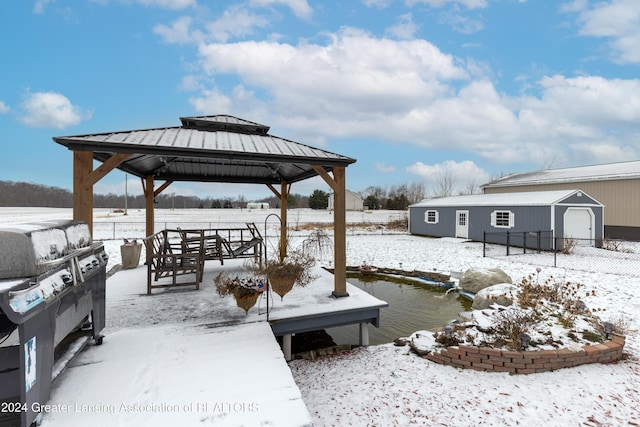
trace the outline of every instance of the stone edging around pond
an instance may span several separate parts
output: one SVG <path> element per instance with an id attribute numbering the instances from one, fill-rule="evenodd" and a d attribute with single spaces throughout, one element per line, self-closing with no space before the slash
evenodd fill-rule
<path id="1" fill-rule="evenodd" d="M 441 273 L 434 271 L 426 271 L 414 270 L 408 271 L 400 269 L 381 267 L 375 267 L 378 269 L 376 274 L 385 275 L 395 275 L 411 277 L 425 277 L 434 281 L 435 282 L 448 283 L 451 279 L 451 275 Z M 360 266 L 347 266 L 346 269 L 348 273 L 360 273 Z M 327 271 L 334 272 L 334 268 L 325 268 Z"/>
<path id="2" fill-rule="evenodd" d="M 465 345 L 447 347 L 437 352 L 423 352 L 420 356 L 436 363 L 462 368 L 493 372 L 507 372 L 515 374 L 527 374 L 552 371 L 563 368 L 573 367 L 585 364 L 596 363 L 609 363 L 619 361 L 622 357 L 622 353 L 626 337 L 615 334 L 612 339 L 601 344 L 583 346 L 578 352 L 568 349 L 529 351 L 510 351 L 483 347 L 463 346 Z"/>

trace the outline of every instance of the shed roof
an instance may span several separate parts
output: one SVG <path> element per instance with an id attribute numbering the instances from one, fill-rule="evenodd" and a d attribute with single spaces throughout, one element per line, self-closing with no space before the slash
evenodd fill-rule
<path id="1" fill-rule="evenodd" d="M 92 151 L 94 159 L 103 162 L 117 153 L 129 153 L 134 154 L 117 168 L 142 178 L 152 176 L 157 180 L 277 184 L 283 181 L 292 183 L 318 175 L 311 165 L 321 166 L 328 172 L 335 166 L 347 166 L 357 160 L 269 134 L 268 126 L 227 115 L 181 117 L 182 126 L 71 136 L 53 137 L 54 141 L 74 151 Z"/>
<path id="2" fill-rule="evenodd" d="M 544 170 L 512 174 L 501 178 L 482 186 L 484 188 L 513 186 L 578 182 L 630 179 L 636 179 L 640 178 L 640 161 L 625 162 L 585 166 L 569 168 Z"/>
<path id="3" fill-rule="evenodd" d="M 556 204 L 579 192 L 584 193 L 579 190 L 559 190 L 557 191 L 521 192 L 507 193 L 485 194 L 455 196 L 427 199 L 410 206 L 411 207 L 424 207 L 477 206 L 546 206 Z"/>

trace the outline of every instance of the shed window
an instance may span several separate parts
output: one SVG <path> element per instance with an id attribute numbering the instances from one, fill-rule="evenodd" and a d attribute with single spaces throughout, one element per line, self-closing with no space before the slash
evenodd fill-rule
<path id="1" fill-rule="evenodd" d="M 438 211 L 434 210 L 429 210 L 425 212 L 425 222 L 433 224 L 438 223 L 439 219 Z"/>
<path id="2" fill-rule="evenodd" d="M 512 228 L 514 225 L 514 213 L 510 211 L 493 211 L 491 214 L 491 226 L 498 228 Z"/>

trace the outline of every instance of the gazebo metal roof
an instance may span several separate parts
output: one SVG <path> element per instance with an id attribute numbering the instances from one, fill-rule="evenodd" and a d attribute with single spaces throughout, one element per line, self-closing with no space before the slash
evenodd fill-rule
<path id="1" fill-rule="evenodd" d="M 95 160 L 104 162 L 117 153 L 133 154 L 118 166 L 119 169 L 141 178 L 153 176 L 155 180 L 274 184 L 284 181 L 292 183 L 312 177 L 318 174 L 312 165 L 320 166 L 331 172 L 334 166 L 347 166 L 357 160 L 269 134 L 268 126 L 227 115 L 181 117 L 182 126 L 73 136 L 53 137 L 54 141 L 74 151 L 91 151 Z"/>
<path id="2" fill-rule="evenodd" d="M 334 290 L 332 294 L 337 297 L 348 296 L 346 289 L 346 218 L 345 214 L 346 168 L 354 159 L 267 134 L 270 127 L 228 115 L 181 117 L 182 126 L 62 137 L 53 137 L 54 141 L 73 151 L 74 196 L 73 203 L 73 219 L 87 222 L 93 230 L 93 185 L 115 168 L 119 169 L 141 178 L 145 202 L 147 237 L 154 233 L 154 198 L 175 181 L 246 183 L 266 184 L 280 200 L 281 252 L 286 254 L 287 198 L 292 183 L 318 175 L 334 190 Z M 94 170 L 93 160 L 100 160 L 103 164 Z M 166 181 L 158 187 L 154 183 L 158 180 Z M 280 192 L 273 186 L 280 183 Z"/>

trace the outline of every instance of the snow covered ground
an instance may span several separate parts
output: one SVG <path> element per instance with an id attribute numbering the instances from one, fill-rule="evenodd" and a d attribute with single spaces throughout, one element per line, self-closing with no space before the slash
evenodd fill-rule
<path id="1" fill-rule="evenodd" d="M 434 364 L 409 352 L 408 348 L 383 345 L 359 349 L 346 354 L 310 361 L 297 360 L 288 364 L 316 426 L 407 425 L 473 426 L 480 425 L 530 425 L 535 422 L 553 426 L 607 426 L 640 425 L 640 350 L 637 332 L 640 325 L 640 278 L 634 275 L 612 274 L 596 252 L 587 272 L 580 264 L 570 268 L 547 267 L 546 256 L 534 254 L 514 257 L 482 258 L 482 244 L 454 239 L 433 239 L 415 236 L 378 227 L 349 227 L 347 241 L 347 265 L 358 265 L 365 261 L 375 265 L 395 268 L 460 272 L 470 268 L 501 268 L 517 282 L 543 264 L 540 279 L 549 275 L 584 285 L 586 291 L 594 290 L 595 294 L 583 299 L 587 306 L 605 309 L 603 320 L 625 321 L 628 327 L 624 361 L 608 365 L 589 365 L 529 376 L 478 372 Z M 266 216 L 277 211 L 257 211 L 194 210 L 188 211 L 157 211 L 156 220 L 205 222 L 212 221 L 254 221 L 262 229 Z M 28 210 L 0 209 L 0 226 L 30 219 L 70 218 L 71 210 Z M 144 219 L 143 214 L 131 213 L 126 217 L 106 211 L 96 212 L 95 221 L 111 224 L 120 221 L 124 228 Z M 299 210 L 289 214 L 289 222 L 331 222 L 331 215 L 326 212 Z M 385 221 L 402 214 L 396 212 L 355 213 L 347 222 L 357 222 L 358 218 L 371 222 Z M 105 242 L 112 266 L 119 262 L 121 235 Z M 159 317 L 152 320 L 158 325 L 171 325 L 176 319 Z M 296 236 L 302 239 L 307 231 L 296 231 Z M 107 317 L 119 316 L 107 308 Z M 110 333 L 116 332 L 116 327 L 108 326 Z M 626 260 L 611 261 L 622 264 Z M 98 365 L 95 374 L 100 374 Z"/>

